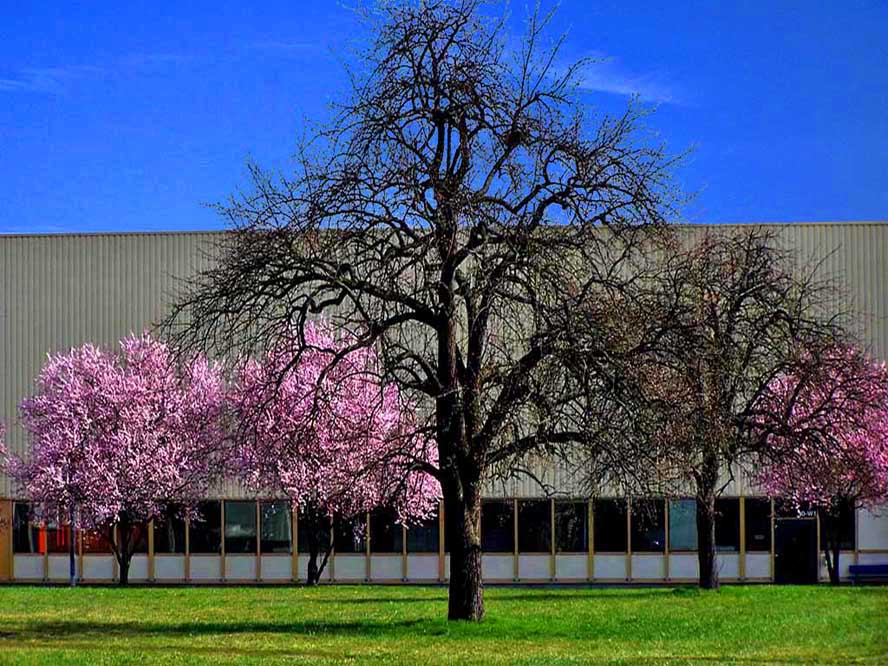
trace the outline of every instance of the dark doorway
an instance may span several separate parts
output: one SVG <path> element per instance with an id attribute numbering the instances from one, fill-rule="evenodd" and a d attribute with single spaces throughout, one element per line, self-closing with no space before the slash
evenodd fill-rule
<path id="1" fill-rule="evenodd" d="M 775 582 L 779 584 L 813 584 L 818 582 L 817 521 L 809 519 L 780 519 L 775 523 Z"/>

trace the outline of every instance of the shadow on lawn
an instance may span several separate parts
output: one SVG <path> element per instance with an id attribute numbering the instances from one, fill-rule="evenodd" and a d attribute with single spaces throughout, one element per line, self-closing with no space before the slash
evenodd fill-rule
<path id="1" fill-rule="evenodd" d="M 431 630 L 440 627 L 440 623 L 421 619 L 379 622 L 368 620 L 339 622 L 335 621 L 274 622 L 262 621 L 227 622 L 195 622 L 173 623 L 136 622 L 42 621 L 11 630 L 0 631 L 0 650 L 4 640 L 29 641 L 97 638 L 186 637 L 197 637 L 207 635 L 275 634 L 316 635 L 379 636 L 417 628 L 424 624 Z"/>
<path id="2" fill-rule="evenodd" d="M 560 593 L 549 591 L 544 592 L 524 591 L 517 591 L 510 593 L 495 592 L 491 594 L 485 593 L 485 603 L 551 601 L 578 600 L 585 600 L 591 602 L 600 601 L 604 602 L 616 599 L 636 599 L 641 600 L 655 596 L 662 598 L 675 592 L 669 589 L 659 589 L 641 590 L 633 592 L 625 591 L 609 591 L 605 594 L 594 594 L 590 592 L 601 592 L 592 588 L 586 592 L 576 591 Z M 351 599 L 338 597 L 313 599 L 312 603 L 338 605 L 354 605 L 388 603 L 404 604 L 423 603 L 446 603 L 448 593 L 444 591 L 439 595 L 428 597 L 374 596 Z"/>

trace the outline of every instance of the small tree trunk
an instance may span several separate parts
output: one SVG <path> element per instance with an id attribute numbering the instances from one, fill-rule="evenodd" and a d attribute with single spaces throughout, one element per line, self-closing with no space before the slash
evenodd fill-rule
<path id="1" fill-rule="evenodd" d="M 75 509 L 72 507 L 70 511 L 69 520 L 69 585 L 72 587 L 76 586 L 77 580 L 76 562 L 75 541 L 76 534 L 75 525 Z"/>
<path id="2" fill-rule="evenodd" d="M 484 616 L 482 569 L 481 562 L 481 505 L 479 484 L 473 484 L 461 495 L 452 489 L 444 491 L 445 517 L 450 549 L 450 569 L 448 619 L 455 620 L 480 621 Z"/>
<path id="3" fill-rule="evenodd" d="M 317 586 L 329 560 L 333 546 L 328 523 L 325 516 L 317 512 L 306 510 L 304 514 L 304 523 L 307 527 L 309 558 L 307 569 L 306 586 Z"/>
<path id="4" fill-rule="evenodd" d="M 823 532 L 824 548 L 823 550 L 826 561 L 830 583 L 835 586 L 840 584 L 840 570 L 839 566 L 840 552 L 840 546 L 838 534 L 838 519 L 831 514 L 828 510 L 821 510 L 819 513 L 821 528 Z"/>
<path id="5" fill-rule="evenodd" d="M 122 518 L 117 529 L 119 535 L 116 546 L 113 548 L 118 565 L 119 573 L 119 586 L 127 586 L 129 581 L 129 570 L 132 556 L 131 535 L 131 526 L 126 518 Z M 115 529 L 113 526 L 111 532 L 112 540 Z"/>

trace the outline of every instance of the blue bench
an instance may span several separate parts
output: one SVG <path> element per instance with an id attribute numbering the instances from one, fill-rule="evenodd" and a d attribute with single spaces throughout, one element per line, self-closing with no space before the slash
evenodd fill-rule
<path id="1" fill-rule="evenodd" d="M 873 565 L 851 565 L 849 568 L 849 574 L 852 584 L 866 580 L 881 581 L 888 581 L 888 564 L 875 564 Z"/>

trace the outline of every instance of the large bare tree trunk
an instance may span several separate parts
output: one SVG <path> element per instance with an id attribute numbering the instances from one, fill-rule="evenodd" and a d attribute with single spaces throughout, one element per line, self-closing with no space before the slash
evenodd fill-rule
<path id="1" fill-rule="evenodd" d="M 444 483 L 444 506 L 446 526 L 450 550 L 450 566 L 448 620 L 457 620 L 480 621 L 484 616 L 483 589 L 481 559 L 481 532 L 480 528 L 481 510 L 480 488 L 475 483 L 461 494 L 449 484 Z"/>
<path id="2" fill-rule="evenodd" d="M 699 587 L 703 589 L 719 589 L 719 582 L 717 560 L 716 533 L 716 485 L 718 481 L 718 462 L 717 457 L 708 453 L 704 458 L 702 468 L 697 478 L 696 517 L 698 542 Z"/>

